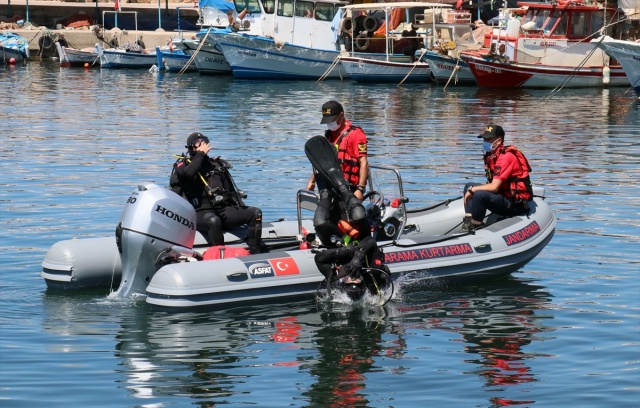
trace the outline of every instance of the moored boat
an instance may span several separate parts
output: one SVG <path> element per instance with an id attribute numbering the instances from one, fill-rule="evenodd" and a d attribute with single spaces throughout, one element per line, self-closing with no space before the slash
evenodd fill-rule
<path id="1" fill-rule="evenodd" d="M 166 50 L 156 46 L 157 65 L 160 69 L 169 72 L 197 72 L 198 70 L 193 58 L 179 47 L 176 47 L 173 42 Z"/>
<path id="2" fill-rule="evenodd" d="M 339 55 L 340 62 L 351 79 L 361 82 L 429 82 L 431 78 L 431 70 L 428 63 L 415 55 L 418 50 L 424 50 L 433 39 L 434 25 L 433 14 L 440 14 L 450 5 L 438 3 L 416 2 L 398 2 L 394 3 L 369 3 L 349 5 L 340 8 L 345 16 L 342 21 L 343 34 L 349 55 Z"/>
<path id="3" fill-rule="evenodd" d="M 141 68 L 150 69 L 157 61 L 157 57 L 155 52 L 150 52 L 136 44 L 129 43 L 115 48 L 104 49 L 101 44 L 97 44 L 97 48 L 100 62 L 102 68 Z"/>
<path id="4" fill-rule="evenodd" d="M 437 38 L 429 48 L 420 53 L 419 57 L 430 65 L 432 78 L 438 83 L 468 85 L 476 85 L 476 81 L 467 63 L 460 58 L 460 53 L 466 50 L 481 50 L 484 33 L 493 29 L 483 24 L 477 24 L 474 30 L 471 25 L 471 16 L 468 10 L 464 13 L 457 11 L 453 20 L 442 14 L 432 16 L 438 22 L 434 24 Z"/>
<path id="5" fill-rule="evenodd" d="M 119 288 L 110 297 L 144 297 L 147 303 L 159 308 L 177 310 L 188 308 L 219 307 L 231 304 L 313 296 L 324 278 L 318 270 L 314 260 L 316 249 L 299 249 L 297 239 L 307 228 L 301 213 L 304 209 L 313 210 L 316 197 L 312 192 L 301 191 L 298 195 L 298 221 L 283 221 L 288 226 L 272 223 L 273 233 L 280 231 L 282 237 L 288 236 L 288 249 L 279 249 L 275 246 L 267 253 L 229 258 L 191 262 L 173 262 L 182 257 L 194 255 L 192 250 L 196 237 L 194 225 L 195 213 L 190 204 L 166 188 L 151 183 L 139 186 L 129 197 L 116 231 L 117 237 L 99 238 L 99 242 L 88 240 L 63 241 L 54 245 L 44 258 L 42 275 L 50 288 L 71 288 L 86 275 L 102 275 L 102 281 L 113 281 L 121 258 L 122 278 Z M 385 180 L 385 186 L 371 181 L 372 190 L 365 201 L 367 211 L 380 217 L 376 237 L 393 278 L 419 282 L 432 281 L 467 281 L 493 279 L 510 274 L 531 261 L 546 245 L 554 235 L 556 220 L 544 199 L 543 189 L 537 189 L 528 215 L 505 218 L 490 214 L 485 221 L 487 225 L 471 234 L 461 232 L 464 208 L 460 197 L 430 207 L 410 210 L 405 207 L 408 201 L 403 195 L 401 174 L 395 169 L 374 167 L 372 180 Z M 270 228 L 263 228 L 263 236 Z"/>
<path id="6" fill-rule="evenodd" d="M 93 65 L 99 61 L 99 55 L 97 51 L 97 46 L 93 48 L 76 49 L 71 47 L 63 46 L 60 42 L 56 41 L 55 44 L 59 59 L 59 64 L 61 67 L 80 66 L 85 66 L 85 64 Z"/>
<path id="7" fill-rule="evenodd" d="M 10 32 L 0 33 L 0 60 L 4 63 L 12 63 L 22 62 L 29 57 L 28 41 L 24 37 Z"/>
<path id="8" fill-rule="evenodd" d="M 540 88 L 625 86 L 629 82 L 620 65 L 612 65 L 608 56 L 588 40 L 600 31 L 611 35 L 614 23 L 620 18 L 619 10 L 581 0 L 548 3 L 521 2 L 517 4 L 527 10 L 522 20 L 504 14 L 502 24 L 485 35 L 484 46 L 488 48 L 489 52 L 471 50 L 462 52 L 461 57 L 469 66 L 479 86 L 494 88 Z"/>
<path id="9" fill-rule="evenodd" d="M 234 77 L 254 79 L 311 79 L 316 80 L 321 77 L 336 78 L 344 78 L 348 75 L 337 62 L 340 48 L 337 37 L 332 28 L 332 22 L 338 12 L 338 8 L 347 2 L 332 0 L 317 0 L 301 2 L 296 4 L 290 0 L 276 0 L 272 2 L 259 1 L 261 28 L 249 33 L 229 33 L 211 32 L 208 37 L 220 48 L 230 66 Z"/>
<path id="10" fill-rule="evenodd" d="M 627 40 L 618 40 L 606 36 L 592 40 L 592 42 L 610 56 L 619 62 L 637 96 L 640 98 L 640 42 Z"/>

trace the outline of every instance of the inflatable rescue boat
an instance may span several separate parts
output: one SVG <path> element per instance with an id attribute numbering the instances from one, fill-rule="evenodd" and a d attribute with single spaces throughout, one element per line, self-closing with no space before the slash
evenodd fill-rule
<path id="1" fill-rule="evenodd" d="M 42 276 L 50 289 L 68 289 L 109 287 L 113 298 L 141 297 L 156 308 L 177 310 L 216 307 L 286 298 L 314 296 L 324 278 L 316 266 L 314 259 L 318 242 L 314 241 L 312 220 L 304 214 L 312 214 L 318 199 L 314 192 L 302 190 L 297 193 L 297 220 L 282 220 L 263 224 L 264 253 L 237 257 L 218 256 L 219 259 L 202 260 L 201 254 L 209 247 L 204 236 L 195 229 L 195 211 L 189 203 L 166 187 L 148 183 L 137 187 L 130 195 L 117 226 L 115 236 L 99 238 L 59 241 L 50 248 L 42 264 Z M 461 232 L 464 208 L 461 196 L 426 208 L 408 209 L 409 198 L 404 196 L 401 176 L 397 169 L 372 166 L 369 192 L 363 203 L 368 213 L 378 214 L 376 240 L 384 252 L 384 261 L 394 282 L 403 277 L 412 282 L 445 281 L 471 281 L 492 279 L 511 274 L 530 262 L 548 243 L 554 235 L 556 220 L 544 197 L 544 189 L 535 186 L 529 213 L 523 216 L 505 217 L 489 214 L 483 227 L 470 234 Z M 242 228 L 224 234 L 227 247 L 246 247 Z"/>

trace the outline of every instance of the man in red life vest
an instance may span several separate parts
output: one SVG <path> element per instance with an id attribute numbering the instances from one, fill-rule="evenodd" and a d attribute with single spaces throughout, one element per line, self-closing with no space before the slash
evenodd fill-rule
<path id="1" fill-rule="evenodd" d="M 488 210 L 499 215 L 510 216 L 525 214 L 529 211 L 528 202 L 533 199 L 533 193 L 529 175 L 531 168 L 526 158 L 515 146 L 504 146 L 505 132 L 501 126 L 493 125 L 488 125 L 484 133 L 477 137 L 483 139 L 483 147 L 485 168 L 488 184 L 468 183 L 464 189 L 464 203 L 466 213 L 463 222 L 462 231 L 472 233 L 479 227 L 483 225 L 483 221 Z"/>
<path id="2" fill-rule="evenodd" d="M 328 128 L 324 136 L 336 147 L 338 159 L 343 176 L 350 186 L 351 190 L 357 199 L 362 201 L 365 192 L 369 174 L 369 166 L 367 158 L 367 137 L 361 128 L 353 125 L 350 121 L 346 120 L 343 107 L 338 101 L 329 101 L 322 105 L 322 115 L 321 124 L 326 124 Z M 341 218 L 340 208 L 336 203 L 335 197 L 331 196 L 329 189 L 320 179 L 316 180 L 317 176 L 313 173 L 307 185 L 307 190 L 314 190 L 318 181 L 318 190 L 320 197 L 320 201 L 314 217 L 314 226 L 319 239 L 323 244 L 328 245 L 332 235 L 341 236 L 341 233 L 337 227 L 337 223 Z"/>

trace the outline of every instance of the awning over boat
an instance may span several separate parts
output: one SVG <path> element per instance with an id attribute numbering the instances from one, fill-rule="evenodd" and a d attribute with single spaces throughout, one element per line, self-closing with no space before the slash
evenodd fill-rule
<path id="1" fill-rule="evenodd" d="M 618 5 L 619 8 L 622 9 L 629 18 L 635 20 L 640 20 L 640 0 L 619 0 Z"/>

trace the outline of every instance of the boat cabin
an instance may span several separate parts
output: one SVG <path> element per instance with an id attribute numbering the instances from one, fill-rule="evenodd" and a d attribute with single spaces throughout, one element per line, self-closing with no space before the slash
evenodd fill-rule
<path id="1" fill-rule="evenodd" d="M 595 46 L 588 41 L 589 37 L 597 37 L 602 33 L 610 36 L 619 16 L 615 8 L 605 8 L 598 4 L 579 1 L 562 1 L 555 3 L 538 3 L 522 2 L 518 3 L 522 11 L 526 10 L 522 18 L 512 10 L 501 10 L 501 24 L 485 35 L 483 44 L 491 53 L 509 61 L 549 65 L 576 65 L 597 66 L 602 65 L 602 53 L 595 53 L 584 59 Z"/>
<path id="2" fill-rule="evenodd" d="M 416 2 L 398 2 L 394 3 L 371 3 L 355 4 L 343 7 L 343 17 L 340 22 L 340 36 L 347 52 L 379 53 L 389 55 L 404 55 L 413 57 L 416 50 L 425 47 L 431 40 L 432 33 L 436 33 L 435 23 L 448 23 L 452 24 L 456 22 L 453 14 L 449 15 L 451 5 L 438 3 Z M 446 28 L 441 26 L 443 36 L 450 37 L 455 34 L 451 31 L 452 27 Z"/>

